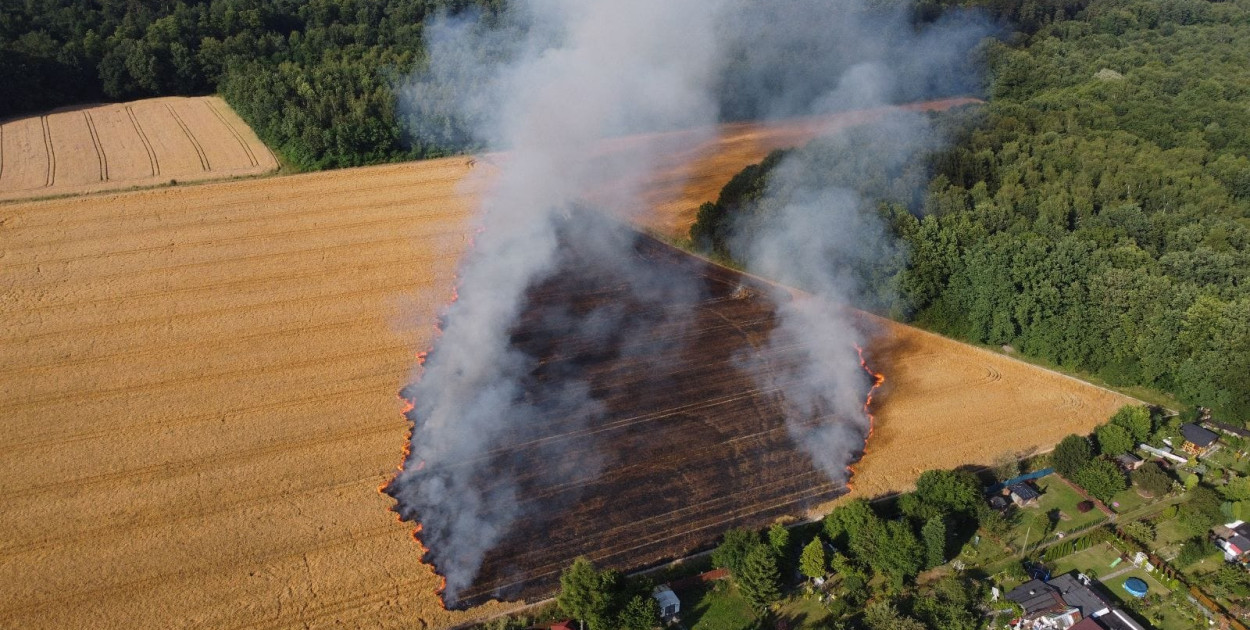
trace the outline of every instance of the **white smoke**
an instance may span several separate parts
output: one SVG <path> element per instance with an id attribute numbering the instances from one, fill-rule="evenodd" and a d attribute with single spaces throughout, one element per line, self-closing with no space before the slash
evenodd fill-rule
<path id="1" fill-rule="evenodd" d="M 509 343 L 528 288 L 548 277 L 557 261 L 560 235 L 591 238 L 578 232 L 579 205 L 589 198 L 612 208 L 638 207 L 640 187 L 656 161 L 659 146 L 606 157 L 598 150 L 606 138 L 673 129 L 712 129 L 721 115 L 788 115 L 876 104 L 904 95 L 899 71 L 924 67 L 908 48 L 939 62 L 956 57 L 937 53 L 966 47 L 970 35 L 912 34 L 903 12 L 868 11 L 864 2 L 713 0 L 515 0 L 500 17 L 444 17 L 426 27 L 430 65 L 400 90 L 402 106 L 417 138 L 509 151 L 476 216 L 481 232 L 459 272 L 459 297 L 445 316 L 446 327 L 408 394 L 415 402 L 411 456 L 390 488 L 402 517 L 418 519 L 435 564 L 448 580 L 444 596 L 450 604 L 473 581 L 485 555 L 522 515 L 509 471 L 481 471 L 471 465 L 540 418 L 520 385 L 531 366 Z M 777 338 L 801 344 L 803 360 L 791 369 L 787 401 L 796 411 L 791 433 L 833 479 L 845 479 L 844 467 L 862 446 L 864 377 L 852 348 L 861 337 L 841 306 L 850 295 L 828 251 L 843 257 L 857 248 L 844 222 L 851 220 L 837 194 L 814 190 L 741 239 L 737 251 L 759 272 L 812 289 L 817 298 L 783 304 Z M 586 388 L 569 381 L 556 394 L 559 407 L 592 423 L 597 409 Z M 627 241 L 607 238 L 597 244 L 606 260 L 622 260 L 622 277 L 629 280 Z M 637 291 L 686 291 L 648 285 Z M 603 325 L 592 317 L 573 326 Z"/>
<path id="2" fill-rule="evenodd" d="M 459 297 L 446 316 L 446 328 L 411 392 L 416 420 L 410 459 L 391 487 L 405 517 L 417 516 L 423 524 L 422 535 L 447 579 L 445 598 L 451 603 L 476 575 L 485 553 L 496 544 L 518 514 L 515 484 L 496 478 L 485 495 L 472 467 L 463 465 L 496 447 L 506 433 L 522 430 L 535 416 L 517 388 L 529 367 L 508 342 L 526 290 L 549 273 L 556 258 L 558 234 L 574 216 L 577 203 L 613 182 L 614 205 L 629 206 L 654 157 L 634 151 L 627 160 L 589 160 L 606 138 L 662 129 L 711 127 L 717 118 L 711 81 L 717 57 L 712 25 L 721 1 L 632 0 L 628 2 L 585 2 L 578 0 L 530 0 L 513 3 L 500 28 L 486 28 L 477 20 L 442 20 L 429 26 L 431 69 L 404 92 L 417 112 L 453 101 L 481 145 L 510 151 L 490 192 L 483 198 L 478 218 L 482 231 L 460 271 Z M 568 386 L 562 396 L 569 409 L 593 409 L 582 388 Z M 604 256 L 625 259 L 624 244 L 604 239 Z"/>

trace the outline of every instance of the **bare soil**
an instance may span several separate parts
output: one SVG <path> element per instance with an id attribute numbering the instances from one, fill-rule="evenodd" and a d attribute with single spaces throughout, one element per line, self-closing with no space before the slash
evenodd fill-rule
<path id="1" fill-rule="evenodd" d="M 421 561 L 408 527 L 388 511 L 393 501 L 376 491 L 398 464 L 408 428 L 395 393 L 410 377 L 414 353 L 430 346 L 435 319 L 452 292 L 454 269 L 472 233 L 466 173 L 490 168 L 487 160 L 455 159 L 0 205 L 0 532 L 0 626 L 25 628 L 190 626 L 234 628 L 305 626 L 441 627 L 507 608 L 494 603 L 467 613 L 443 612 L 433 592 L 438 580 Z M 999 452 L 1043 447 L 1070 431 L 1087 431 L 1127 399 L 1028 365 L 902 326 L 889 324 L 873 355 L 890 388 L 879 398 L 878 427 L 854 481 L 856 493 L 906 488 L 925 467 L 989 462 Z M 4 191 L 12 177 L 42 181 L 45 170 L 10 171 L 11 146 L 37 157 L 44 146 L 38 117 L 3 124 Z M 691 173 L 711 191 L 746 164 L 707 157 Z M 684 202 L 672 201 L 646 224 L 679 228 L 691 216 Z M 762 146 L 777 142 L 763 126 L 740 131 Z M 132 172 L 142 172 L 142 157 L 131 159 Z M 753 161 L 760 152 L 743 150 L 740 159 Z"/>

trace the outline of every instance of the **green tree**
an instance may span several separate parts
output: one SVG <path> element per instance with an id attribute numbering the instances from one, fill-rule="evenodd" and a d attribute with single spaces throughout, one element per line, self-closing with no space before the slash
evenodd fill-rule
<path id="1" fill-rule="evenodd" d="M 1067 436 L 1059 443 L 1051 454 L 1051 461 L 1055 470 L 1066 477 L 1070 478 L 1087 465 L 1092 457 L 1092 449 L 1087 438 L 1074 434 Z"/>
<path id="2" fill-rule="evenodd" d="M 742 594 L 755 609 L 762 611 L 780 598 L 780 577 L 776 557 L 769 548 L 763 545 L 757 545 L 745 558 L 740 575 L 736 576 L 737 584 Z"/>
<path id="3" fill-rule="evenodd" d="M 1109 501 L 1117 493 L 1127 489 L 1127 484 L 1123 472 L 1115 463 L 1099 457 L 1089 462 L 1072 477 L 1072 481 L 1078 484 L 1093 496 L 1105 502 Z"/>
<path id="4" fill-rule="evenodd" d="M 712 564 L 719 568 L 726 568 L 735 576 L 739 575 L 743 569 L 746 558 L 754 548 L 761 545 L 759 536 L 756 532 L 740 528 L 735 528 L 726 532 L 721 543 L 713 552 L 711 556 Z"/>
<path id="5" fill-rule="evenodd" d="M 973 514 L 982 501 L 979 483 L 971 473 L 947 470 L 931 470 L 923 472 L 917 481 L 915 494 L 922 502 L 936 507 L 945 513 L 956 512 Z"/>
<path id="6" fill-rule="evenodd" d="M 1148 407 L 1128 405 L 1123 407 L 1114 414 L 1110 420 L 1111 424 L 1122 427 L 1128 432 L 1135 443 L 1140 443 L 1149 439 L 1153 429 L 1151 413 Z"/>
<path id="7" fill-rule="evenodd" d="M 1015 478 L 1020 474 L 1020 465 L 1019 458 L 1013 453 L 1003 453 L 996 458 L 994 464 L 994 476 L 996 481 L 1002 483 Z"/>
<path id="8" fill-rule="evenodd" d="M 933 568 L 945 563 L 946 559 L 946 542 L 947 531 L 946 524 L 943 518 L 938 515 L 927 520 L 921 530 L 921 536 L 925 550 L 926 568 Z"/>
<path id="9" fill-rule="evenodd" d="M 864 613 L 864 623 L 872 630 L 926 630 L 923 623 L 899 612 L 892 602 L 885 600 L 878 600 L 868 604 Z"/>
<path id="10" fill-rule="evenodd" d="M 1141 543 L 1147 545 L 1154 542 L 1156 535 L 1156 531 L 1154 525 L 1146 521 L 1138 520 L 1124 524 L 1122 527 L 1126 534 Z"/>
<path id="11" fill-rule="evenodd" d="M 660 614 L 659 605 L 654 598 L 639 594 L 631 598 L 618 616 L 616 627 L 622 630 L 650 630 L 656 626 Z"/>
<path id="12" fill-rule="evenodd" d="M 855 499 L 832 510 L 822 521 L 823 530 L 828 540 L 836 546 L 845 547 L 850 539 L 857 535 L 866 526 L 879 520 L 869 503 L 863 499 Z"/>
<path id="13" fill-rule="evenodd" d="M 815 537 L 805 546 L 800 556 L 799 567 L 801 573 L 808 578 L 813 579 L 824 577 L 827 572 L 827 566 L 824 547 L 822 542 L 819 537 Z"/>
<path id="14" fill-rule="evenodd" d="M 1134 484 L 1151 495 L 1157 497 L 1166 494 L 1172 486 L 1172 479 L 1154 462 L 1147 462 L 1132 472 L 1130 476 Z"/>
<path id="15" fill-rule="evenodd" d="M 1101 454 L 1108 456 L 1115 456 L 1129 452 L 1134 448 L 1133 438 L 1127 429 L 1115 424 L 1105 424 L 1095 428 L 1095 437 Z"/>
<path id="16" fill-rule="evenodd" d="M 768 532 L 768 539 L 769 545 L 780 560 L 787 558 L 789 554 L 790 544 L 790 530 L 779 521 L 773 523 Z"/>
<path id="17" fill-rule="evenodd" d="M 564 613 L 588 624 L 594 630 L 606 629 L 611 596 L 604 587 L 604 578 L 585 557 L 580 557 L 574 560 L 573 564 L 562 572 L 560 579 L 561 589 L 557 597 L 557 604 Z"/>

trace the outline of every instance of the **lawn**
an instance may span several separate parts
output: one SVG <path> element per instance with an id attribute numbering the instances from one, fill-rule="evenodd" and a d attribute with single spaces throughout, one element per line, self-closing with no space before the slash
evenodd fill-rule
<path id="1" fill-rule="evenodd" d="M 1082 514 L 1076 507 L 1084 499 L 1069 486 L 1056 476 L 1052 475 L 1038 480 L 1038 486 L 1041 491 L 1038 507 L 1024 508 L 1019 510 L 1020 519 L 1007 538 L 1015 548 L 1023 548 L 1027 540 L 1029 544 L 1039 542 L 1037 532 L 1030 528 L 1032 519 L 1039 513 L 1057 509 L 1062 515 L 1055 528 L 1055 532 L 1051 534 L 1052 539 L 1057 533 L 1081 529 L 1106 517 L 1101 511 L 1094 509 Z"/>
<path id="2" fill-rule="evenodd" d="M 1115 576 L 1104 580 L 1100 578 L 1103 594 L 1111 596 L 1113 604 L 1123 607 L 1125 602 L 1131 597 L 1122 587 L 1129 578 L 1136 577 L 1146 582 L 1152 595 L 1151 602 L 1143 607 L 1142 614 L 1159 630 L 1188 630 L 1193 628 L 1193 611 L 1179 610 L 1169 598 L 1170 591 L 1157 579 L 1142 569 L 1123 561 L 1113 568 L 1109 566 L 1121 554 L 1108 543 L 1102 543 L 1084 551 L 1072 554 L 1056 561 L 1053 575 L 1057 576 L 1075 570 L 1083 573 L 1092 578 L 1109 575 Z"/>
<path id="3" fill-rule="evenodd" d="M 778 618 L 785 621 L 789 628 L 800 628 L 819 627 L 818 624 L 830 616 L 828 611 L 822 603 L 815 596 L 807 597 L 798 595 L 783 601 L 778 609 L 776 614 Z"/>
<path id="4" fill-rule="evenodd" d="M 749 604 L 729 581 L 723 580 L 683 591 L 678 594 L 682 604 L 681 616 L 685 625 L 693 630 L 745 630 L 751 627 L 757 617 Z"/>
<path id="5" fill-rule="evenodd" d="M 1108 506 L 1118 514 L 1125 514 L 1156 500 L 1155 498 L 1148 499 L 1141 496 L 1135 488 L 1130 488 L 1113 496 Z"/>

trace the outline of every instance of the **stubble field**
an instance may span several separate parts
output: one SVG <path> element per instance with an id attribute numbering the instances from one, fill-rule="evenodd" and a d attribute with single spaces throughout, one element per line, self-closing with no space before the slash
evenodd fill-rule
<path id="1" fill-rule="evenodd" d="M 0 528 L 8 534 L 0 553 L 0 627 L 141 627 L 202 626 L 229 628 L 311 626 L 446 627 L 467 617 L 441 610 L 433 593 L 437 580 L 420 561 L 408 528 L 387 511 L 392 501 L 376 491 L 398 464 L 407 430 L 395 393 L 409 377 L 413 353 L 431 344 L 433 322 L 452 290 L 456 262 L 470 240 L 472 191 L 463 188 L 466 174 L 490 166 L 457 159 L 36 202 L 0 205 L 1 369 Z M 1087 431 L 1128 399 L 1079 382 L 904 326 L 886 323 L 872 360 L 888 376 L 876 432 L 854 480 L 856 494 L 869 495 L 906 488 L 924 468 L 987 462 L 1000 452 L 1045 447 L 1070 431 Z M 737 125 L 694 155 L 686 186 L 662 171 L 651 200 L 662 210 L 639 219 L 657 231 L 682 232 L 694 204 L 768 149 L 804 140 L 803 134 Z M 471 615 L 501 610 L 490 604 Z"/>
<path id="2" fill-rule="evenodd" d="M 276 170 L 278 165 L 272 153 L 221 98 L 211 97 L 164 97 L 124 103 L 62 109 L 43 115 L 8 120 L 0 124 L 0 200 L 31 198 L 84 193 L 163 184 L 261 174 Z"/>

